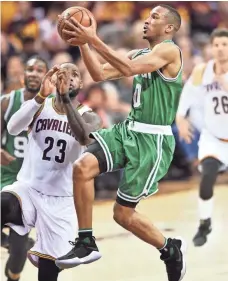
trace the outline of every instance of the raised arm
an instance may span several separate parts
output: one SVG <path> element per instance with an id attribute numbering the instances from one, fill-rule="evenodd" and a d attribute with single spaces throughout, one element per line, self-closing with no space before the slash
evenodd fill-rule
<path id="1" fill-rule="evenodd" d="M 18 111 L 12 116 L 7 125 L 8 132 L 12 135 L 17 135 L 22 132 L 22 131 L 27 130 L 33 119 L 35 114 L 39 110 L 43 103 L 46 97 L 50 95 L 52 93 L 53 85 L 51 81 L 51 77 L 57 72 L 59 68 L 55 66 L 50 70 L 48 72 L 43 79 L 40 90 L 39 94 L 38 94 L 31 100 L 26 101 Z"/>
<path id="2" fill-rule="evenodd" d="M 36 96 L 34 99 L 26 101 L 17 112 L 14 113 L 14 114 L 9 121 L 7 125 L 7 129 L 10 134 L 15 136 L 21 133 L 22 131 L 27 130 L 33 119 L 33 118 L 36 113 L 40 108 L 41 107 L 44 100 L 40 96 Z"/>
<path id="3" fill-rule="evenodd" d="M 68 121 L 72 131 L 75 137 L 79 142 L 82 145 L 87 145 L 91 143 L 92 141 L 89 136 L 90 133 L 97 130 L 102 127 L 101 126 L 101 120 L 99 116 L 96 113 L 92 112 L 86 112 L 81 116 L 79 112 L 76 108 L 74 108 L 68 94 L 65 94 L 61 96 L 62 103 L 63 101 L 63 106 L 67 115 Z"/>
<path id="4" fill-rule="evenodd" d="M 116 69 L 117 69 L 122 76 L 132 76 L 138 74 L 149 73 L 157 70 L 172 63 L 180 67 L 180 52 L 178 48 L 173 44 L 166 43 L 162 43 L 156 46 L 148 53 L 142 56 L 137 57 L 134 59 L 130 59 L 121 55 L 116 51 L 115 51 L 107 45 L 97 36 L 96 31 L 96 25 L 95 20 L 92 20 L 92 25 L 89 27 L 84 27 L 74 19 L 72 17 L 71 22 L 66 20 L 65 23 L 70 29 L 71 31 L 64 29 L 63 32 L 73 37 L 67 41 L 73 45 L 74 39 L 82 39 L 92 45 L 95 50 L 111 65 Z"/>
<path id="5" fill-rule="evenodd" d="M 66 69 L 61 69 L 57 74 L 57 89 L 59 94 L 60 94 L 64 109 L 67 115 L 68 121 L 72 131 L 75 137 L 81 145 L 87 145 L 93 141 L 90 139 L 89 134 L 94 131 L 98 130 L 101 126 L 101 120 L 99 116 L 93 112 L 86 112 L 81 115 L 77 109 L 73 105 L 69 96 L 69 89 L 70 83 L 69 74 Z"/>
<path id="6" fill-rule="evenodd" d="M 94 81 L 99 82 L 97 81 L 112 80 L 117 79 L 122 77 L 123 75 L 120 71 L 116 69 L 110 64 L 109 63 L 103 64 L 100 63 L 94 52 L 92 52 L 88 44 L 87 44 L 80 46 L 80 51 L 84 62 L 90 74 Z M 137 50 L 133 50 L 129 52 L 128 53 L 126 57 L 130 59 L 131 59 L 133 55 L 137 52 Z"/>

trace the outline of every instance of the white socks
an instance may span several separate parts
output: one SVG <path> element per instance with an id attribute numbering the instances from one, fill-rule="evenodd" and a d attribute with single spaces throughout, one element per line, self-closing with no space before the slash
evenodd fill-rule
<path id="1" fill-rule="evenodd" d="M 213 205 L 213 201 L 214 203 L 213 196 L 212 198 L 208 200 L 204 200 L 200 198 L 199 199 L 198 204 L 199 210 L 199 214 L 200 220 L 205 220 L 212 217 Z"/>

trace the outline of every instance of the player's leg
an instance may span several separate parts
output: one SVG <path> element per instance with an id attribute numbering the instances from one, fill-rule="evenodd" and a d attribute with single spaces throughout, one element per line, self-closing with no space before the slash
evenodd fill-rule
<path id="1" fill-rule="evenodd" d="M 9 241 L 9 256 L 8 260 L 6 264 L 5 272 L 7 277 L 8 277 L 8 281 L 15 280 L 19 280 L 20 276 L 21 273 L 23 269 L 27 258 L 28 244 L 28 234 L 21 236 L 13 230 L 11 228 L 10 232 Z"/>
<path id="2" fill-rule="evenodd" d="M 207 241 L 207 236 L 211 231 L 211 219 L 213 208 L 213 190 L 217 177 L 219 170 L 222 165 L 220 161 L 212 157 L 209 157 L 204 159 L 201 163 L 201 177 L 199 193 L 199 211 L 200 225 L 196 234 L 193 239 L 194 246 L 200 246 L 204 245 Z"/>
<path id="3" fill-rule="evenodd" d="M 56 265 L 61 268 L 68 268 L 76 266 L 83 263 L 91 262 L 100 258 L 101 256 L 95 242 L 92 231 L 92 215 L 94 196 L 94 179 L 100 172 L 100 171 L 104 172 L 106 170 L 105 157 L 99 143 L 96 142 L 88 147 L 87 151 L 80 159 L 75 162 L 74 167 L 73 175 L 74 191 L 74 199 L 76 211 L 78 219 L 78 227 L 79 225 L 78 237 L 75 242 L 75 247 L 67 254 L 61 257 L 56 260 Z"/>
<path id="4" fill-rule="evenodd" d="M 147 217 L 139 213 L 135 210 L 137 203 L 143 198 L 153 194 L 157 191 L 157 181 L 164 176 L 168 169 L 172 158 L 173 142 L 172 137 L 141 135 L 141 137 L 137 136 L 138 152 L 131 149 L 131 145 L 124 147 L 128 161 L 126 165 L 123 177 L 117 193 L 117 199 L 114 208 L 114 218 L 116 222 L 145 242 L 153 246 L 159 250 L 161 254 L 161 259 L 165 262 L 167 269 L 169 281 L 181 281 L 185 273 L 185 263 L 184 258 L 185 242 L 179 238 L 177 239 L 165 238 L 163 234 L 155 227 Z M 169 142 L 171 142 L 171 147 L 169 147 Z M 134 157 L 137 152 L 138 157 Z"/>
<path id="5" fill-rule="evenodd" d="M 203 130 L 200 136 L 199 145 L 198 158 L 200 162 L 201 176 L 200 188 L 199 197 L 199 205 L 200 225 L 198 230 L 196 234 L 193 239 L 193 243 L 197 246 L 201 246 L 206 243 L 207 239 L 207 235 L 211 232 L 211 219 L 213 208 L 213 188 L 217 178 L 218 172 L 224 169 L 228 164 L 228 143 L 220 140 L 210 134 L 207 130 Z"/>
<path id="6" fill-rule="evenodd" d="M 55 264 L 56 263 L 52 260 L 47 259 L 43 258 L 39 258 L 38 269 L 38 281 L 57 281 L 60 270 Z"/>
<path id="7" fill-rule="evenodd" d="M 3 228 L 5 224 L 10 223 L 12 223 L 16 225 L 23 225 L 22 217 L 22 213 L 20 203 L 17 197 L 11 193 L 9 192 L 1 192 L 1 228 Z"/>
<path id="8" fill-rule="evenodd" d="M 7 275 L 8 281 L 15 280 L 19 280 L 21 271 L 22 271 L 26 259 L 27 253 L 27 237 L 20 236 L 15 232 L 11 230 L 9 238 L 9 257 L 6 263 L 5 272 L 6 277 Z M 2 216 L 1 221 L 2 227 L 7 223 L 12 223 L 18 225 L 23 225 L 21 207 L 19 202 L 16 196 L 8 192 L 1 192 L 1 214 Z"/>
<path id="9" fill-rule="evenodd" d="M 1 171 L 1 178 L 0 187 L 1 191 L 5 186 L 11 186 L 16 180 L 16 175 L 8 174 L 5 170 Z M 8 251 L 9 247 L 9 235 L 4 232 L 3 233 L 4 228 L 6 229 L 9 227 L 5 226 L 7 227 L 2 228 L 1 237 L 1 247 L 6 248 Z"/>
<path id="10" fill-rule="evenodd" d="M 5 271 L 8 281 L 13 280 L 19 280 L 19 277 L 25 263 L 27 256 L 27 252 L 29 248 L 33 245 L 33 240 L 28 240 L 28 235 L 26 234 L 30 231 L 30 227 L 27 224 L 27 219 L 32 218 L 34 214 L 33 206 L 29 199 L 29 190 L 22 184 L 17 182 L 11 186 L 6 186 L 1 194 L 2 227 L 6 223 L 11 223 L 12 227 L 15 231 L 10 231 L 9 252 L 9 258 L 7 262 Z M 25 226 L 22 217 L 22 213 L 25 220 L 26 225 Z M 29 225 L 32 225 L 31 220 Z M 18 235 L 19 232 L 22 236 Z M 18 231 L 18 233 L 14 232 Z"/>
<path id="11" fill-rule="evenodd" d="M 101 256 L 96 245 L 92 232 L 92 213 L 94 197 L 94 179 L 98 174 L 110 171 L 124 165 L 124 155 L 121 140 L 121 136 L 115 129 L 104 130 L 100 133 L 94 133 L 97 141 L 90 145 L 83 156 L 75 163 L 73 172 L 74 194 L 75 205 L 78 218 L 79 230 L 75 245 L 72 251 L 56 260 L 56 264 L 61 268 L 67 268 L 76 266 L 83 263 L 90 263 L 100 258 Z"/>

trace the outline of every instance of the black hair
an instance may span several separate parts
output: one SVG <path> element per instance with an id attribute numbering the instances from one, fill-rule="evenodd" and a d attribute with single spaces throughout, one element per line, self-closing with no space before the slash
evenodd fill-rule
<path id="1" fill-rule="evenodd" d="M 178 11 L 174 8 L 168 5 L 164 4 L 159 4 L 159 6 L 165 8 L 167 10 L 168 10 L 169 23 L 172 23 L 174 25 L 174 29 L 176 33 L 178 31 L 181 25 L 181 17 Z"/>
<path id="2" fill-rule="evenodd" d="M 213 42 L 213 40 L 217 37 L 228 37 L 228 29 L 226 28 L 218 28 L 214 29 L 210 37 L 211 42 Z"/>

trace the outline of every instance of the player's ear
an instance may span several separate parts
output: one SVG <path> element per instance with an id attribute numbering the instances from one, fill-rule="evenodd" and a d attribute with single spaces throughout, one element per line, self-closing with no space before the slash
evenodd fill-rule
<path id="1" fill-rule="evenodd" d="M 171 33 L 174 29 L 174 25 L 172 24 L 170 24 L 166 26 L 165 31 L 167 33 Z"/>
<path id="2" fill-rule="evenodd" d="M 80 80 L 79 89 L 82 89 L 83 88 L 83 84 L 82 80 Z"/>

